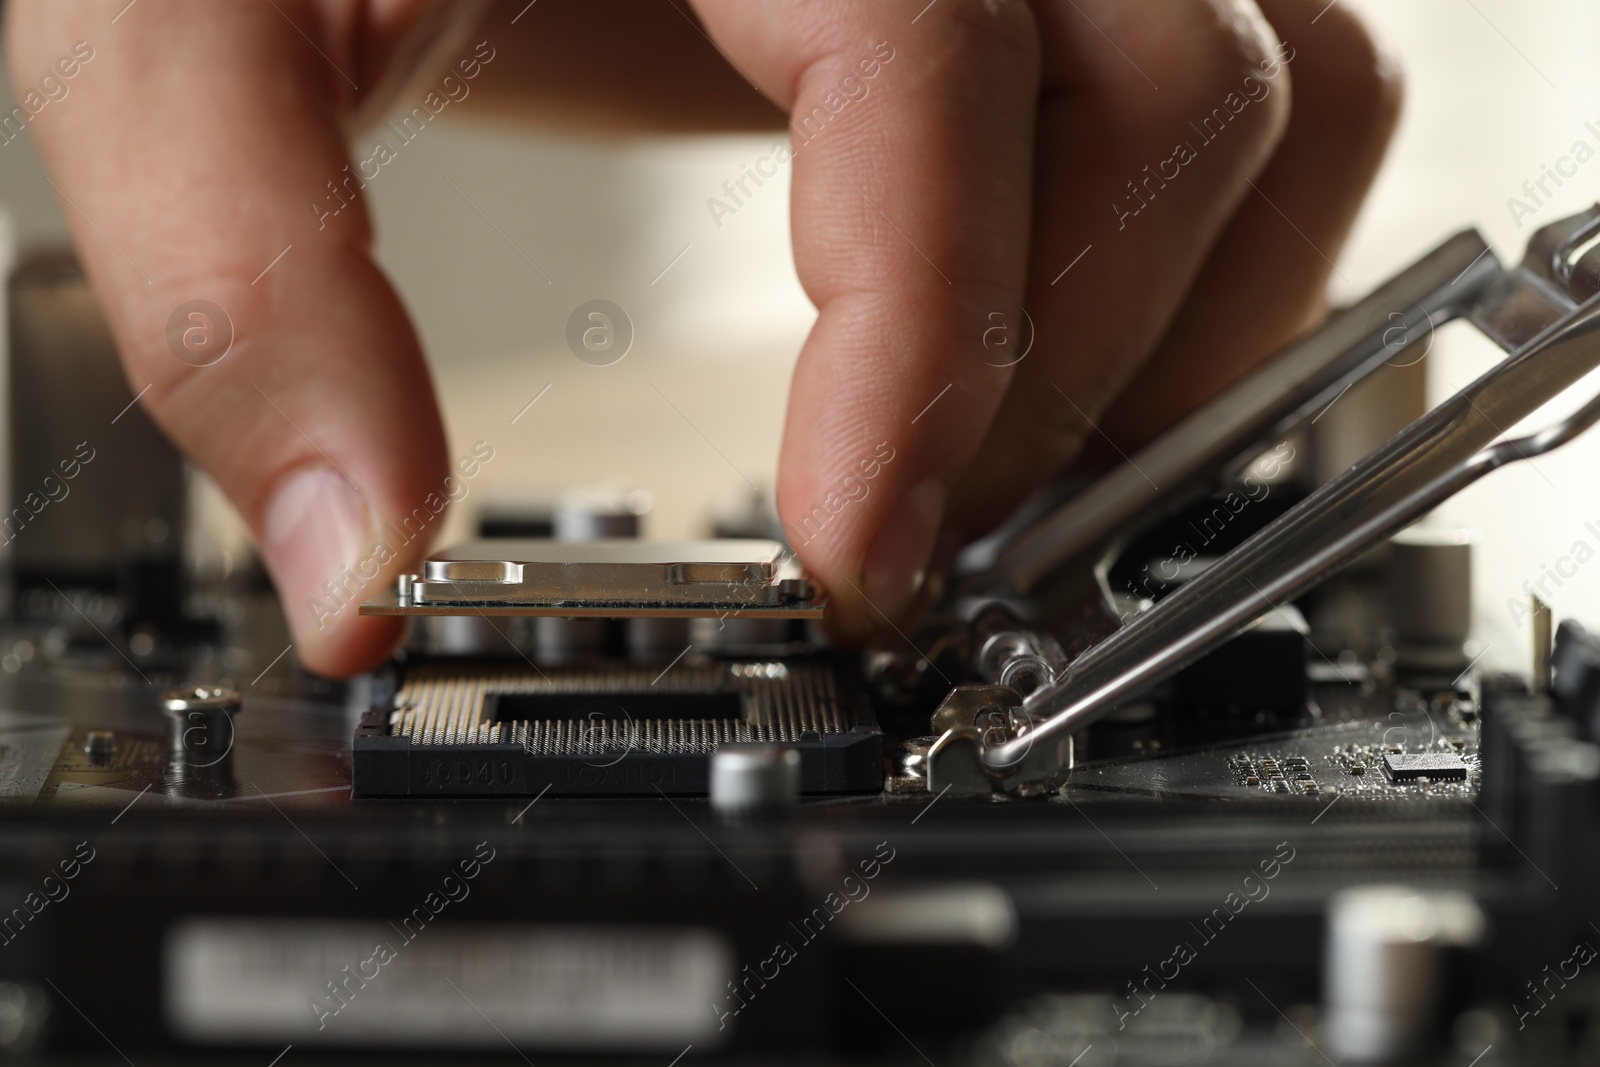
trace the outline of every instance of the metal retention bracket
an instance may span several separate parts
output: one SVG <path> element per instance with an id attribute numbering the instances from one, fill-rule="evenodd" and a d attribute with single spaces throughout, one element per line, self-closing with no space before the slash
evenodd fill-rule
<path id="1" fill-rule="evenodd" d="M 1169 484 L 1191 483 L 1254 444 L 1292 427 L 1389 358 L 1398 326 L 1408 342 L 1452 319 L 1465 318 L 1509 353 L 1506 359 L 1376 449 L 1178 590 L 1075 659 L 1059 677 L 1025 696 L 1022 727 L 994 745 L 972 730 L 950 730 L 928 752 L 931 790 L 1027 792 L 1062 774 L 1069 736 L 1195 661 L 1491 471 L 1560 447 L 1600 421 L 1600 395 L 1538 434 L 1500 441 L 1504 432 L 1600 365 L 1600 249 L 1588 247 L 1600 234 L 1599 206 L 1536 231 L 1518 268 L 1504 269 L 1475 232 L 1458 235 L 1280 354 L 1134 457 L 1141 469 L 1159 465 Z M 1110 525 L 1122 525 L 1161 501 L 1138 493 L 1124 469 L 1108 475 L 1026 530 L 1000 553 L 983 579 L 991 589 L 1024 593 L 1047 573 L 1102 541 Z M 1403 294 L 1412 301 L 1403 308 L 1382 312 Z"/>

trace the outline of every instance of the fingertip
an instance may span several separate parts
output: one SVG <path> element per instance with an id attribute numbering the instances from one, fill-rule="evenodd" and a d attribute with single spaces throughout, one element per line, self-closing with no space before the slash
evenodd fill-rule
<path id="1" fill-rule="evenodd" d="M 872 540 L 862 563 L 863 595 L 874 612 L 896 622 L 903 618 L 925 583 L 936 544 L 947 499 L 947 490 L 938 478 L 927 478 L 910 489 L 887 511 Z"/>
<path id="2" fill-rule="evenodd" d="M 296 634 L 296 653 L 302 666 L 311 673 L 332 678 L 345 678 L 374 668 L 386 661 L 398 646 L 404 631 L 404 621 L 396 618 L 358 615 L 353 605 L 325 630 L 306 637 L 302 642 Z"/>
<path id="3" fill-rule="evenodd" d="M 928 477 L 910 489 L 884 513 L 884 518 L 870 537 L 869 546 L 861 559 L 842 563 L 833 582 L 823 575 L 831 597 L 828 631 L 840 644 L 863 644 L 884 633 L 892 633 L 908 625 L 923 608 L 941 543 L 941 526 L 948 494 L 942 480 Z"/>
<path id="4" fill-rule="evenodd" d="M 365 495 L 335 467 L 320 462 L 289 472 L 272 492 L 263 511 L 260 541 L 265 564 L 277 587 L 300 661 L 314 673 L 340 677 L 374 667 L 393 651 L 402 630 L 400 620 L 359 616 L 359 606 L 404 563 L 382 535 Z"/>

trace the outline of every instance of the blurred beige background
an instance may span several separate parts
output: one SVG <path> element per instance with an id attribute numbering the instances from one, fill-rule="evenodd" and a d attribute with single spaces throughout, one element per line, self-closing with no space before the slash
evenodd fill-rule
<path id="1" fill-rule="evenodd" d="M 447 119 L 428 129 L 367 187 L 379 227 L 381 259 L 403 293 L 429 351 L 455 450 L 489 439 L 498 453 L 452 520 L 451 535 L 461 532 L 481 500 L 599 479 L 619 479 L 653 494 L 657 503 L 646 532 L 659 537 L 701 533 L 712 507 L 772 482 L 789 370 L 813 315 L 789 262 L 786 169 L 718 228 L 704 202 L 771 145 L 771 136 L 601 142 L 467 125 Z M 1586 132 L 1584 121 L 1600 121 L 1600 5 L 1574 0 L 1338 0 L 1362 10 L 1403 63 L 1409 88 L 1403 121 L 1377 188 L 1341 260 L 1335 299 L 1352 298 L 1457 228 L 1478 225 L 1503 258 L 1515 258 L 1532 228 L 1597 199 L 1600 165 L 1584 170 L 1519 229 L 1505 201 Z M 1453 502 L 1431 521 L 1480 529 L 1475 623 L 1485 663 L 1518 668 L 1526 663 L 1527 630 L 1516 628 L 1506 602 L 1581 537 L 1600 547 L 1582 524 L 1600 518 L 1600 435 L 1556 455 L 1499 473 Z M 29 142 L 0 147 L 0 196 L 22 244 L 64 239 L 65 224 Z M 571 310 L 594 297 L 611 300 L 628 311 L 637 334 L 627 358 L 610 367 L 587 366 L 568 353 L 563 334 Z M 1435 399 L 1470 380 L 1498 357 L 1492 346 L 1453 334 L 1441 337 L 1426 361 L 1430 394 Z M 1556 612 L 1600 624 L 1600 565 L 1597 560 L 1555 592 Z M 549 390 L 513 424 L 512 418 L 548 385 Z"/>

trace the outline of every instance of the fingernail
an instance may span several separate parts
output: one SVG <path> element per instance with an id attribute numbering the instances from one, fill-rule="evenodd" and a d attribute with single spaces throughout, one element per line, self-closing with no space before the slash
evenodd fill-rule
<path id="1" fill-rule="evenodd" d="M 892 510 L 871 544 L 864 563 L 864 591 L 874 609 L 896 624 L 902 619 L 926 580 L 928 567 L 935 548 L 945 505 L 946 491 L 942 482 L 930 478 L 909 489 Z"/>
<path id="2" fill-rule="evenodd" d="M 281 596 L 293 633 L 299 638 L 316 635 L 346 613 L 354 613 L 364 596 L 363 554 L 370 555 L 366 502 L 360 492 L 335 470 L 319 465 L 296 472 L 279 488 L 267 506 L 263 519 L 262 552 Z"/>

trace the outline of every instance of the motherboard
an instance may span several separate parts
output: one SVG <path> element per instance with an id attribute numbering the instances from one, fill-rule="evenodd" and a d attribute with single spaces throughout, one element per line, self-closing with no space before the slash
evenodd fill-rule
<path id="1" fill-rule="evenodd" d="M 770 503 L 707 522 L 701 541 L 650 541 L 636 495 L 591 486 L 478 515 L 477 540 L 437 551 L 358 610 L 407 620 L 405 645 L 377 671 L 336 682 L 300 670 L 274 593 L 249 554 L 206 565 L 185 510 L 183 464 L 132 404 L 76 266 L 56 256 L 24 263 L 10 283 L 12 393 L 123 435 L 77 457 L 76 509 L 43 509 L 7 556 L 0 650 L 0 1060 L 267 1064 L 455 1056 L 542 1063 L 579 1059 L 662 1065 L 765 1059 L 1016 1067 L 1265 1063 L 1581 1064 L 1600 1057 L 1600 984 L 1588 970 L 1600 934 L 1600 639 L 1534 601 L 1525 671 L 1486 672 L 1471 634 L 1472 539 L 1414 523 L 1464 483 L 1581 432 L 1600 408 L 1506 451 L 1490 430 L 1600 361 L 1591 334 L 1600 210 L 1540 230 L 1522 267 L 1503 268 L 1475 233 L 1459 234 L 1114 470 L 1070 473 L 958 561 L 947 592 L 917 625 L 870 649 L 836 647 L 820 627 L 828 599 L 775 532 Z M 1392 356 L 1396 320 L 1417 331 L 1467 317 L 1512 352 L 1507 362 L 1337 478 L 1318 485 L 1302 455 L 1307 417 Z M 75 428 L 17 415 L 12 482 L 72 451 Z"/>

